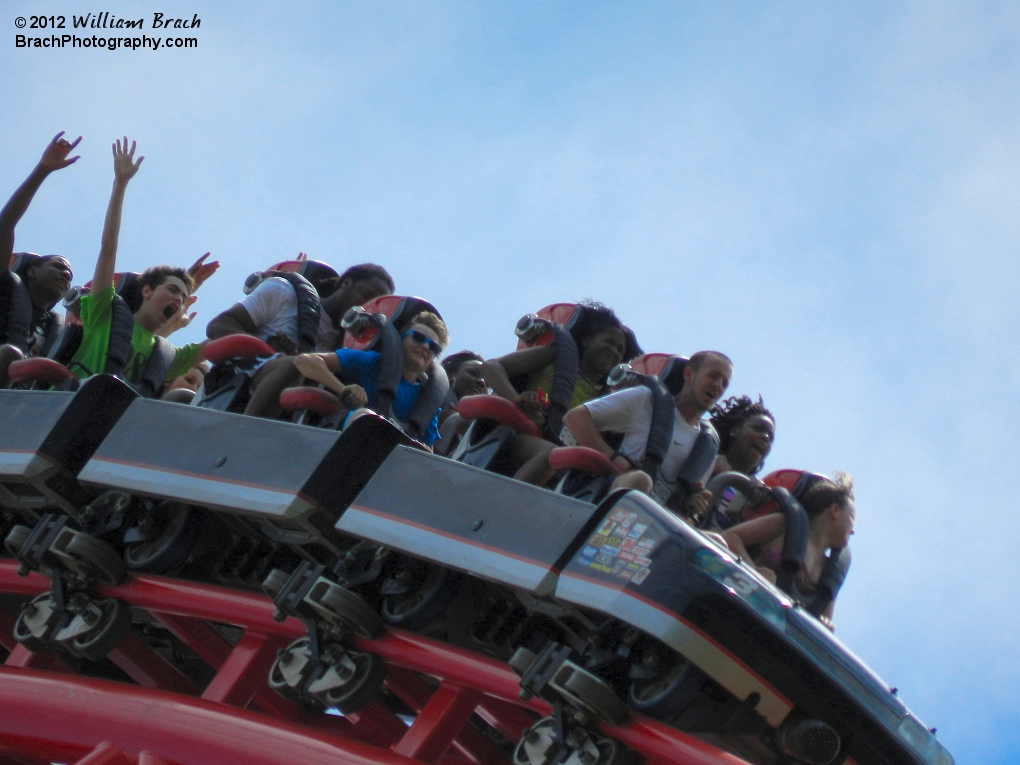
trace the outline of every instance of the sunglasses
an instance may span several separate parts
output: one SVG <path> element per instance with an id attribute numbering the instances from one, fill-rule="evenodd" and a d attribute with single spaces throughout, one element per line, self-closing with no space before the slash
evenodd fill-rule
<path id="1" fill-rule="evenodd" d="M 419 345 L 427 345 L 429 350 L 433 356 L 437 357 L 441 355 L 443 349 L 439 344 L 423 333 L 417 330 L 409 330 L 401 335 L 402 338 L 410 336 L 413 342 Z"/>

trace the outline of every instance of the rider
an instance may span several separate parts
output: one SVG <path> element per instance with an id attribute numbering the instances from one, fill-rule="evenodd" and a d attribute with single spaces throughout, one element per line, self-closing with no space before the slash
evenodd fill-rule
<path id="1" fill-rule="evenodd" d="M 661 464 L 650 474 L 643 463 L 653 423 L 653 392 L 644 385 L 623 390 L 574 408 L 564 417 L 564 423 L 578 444 L 600 451 L 625 472 L 614 481 L 612 488 L 631 488 L 650 494 L 687 516 L 700 516 L 707 509 L 711 495 L 702 488 L 709 477 L 718 447 L 718 438 L 712 426 L 701 418 L 724 394 L 732 375 L 732 361 L 718 351 L 700 351 L 691 356 L 684 369 L 682 388 L 673 396 L 674 412 L 672 438 Z M 697 476 L 683 477 L 685 465 L 694 454 L 705 467 Z M 616 451 L 602 438 L 600 432 L 615 432 L 624 436 Z M 695 447 L 699 440 L 705 445 L 699 449 Z"/>
<path id="2" fill-rule="evenodd" d="M 580 306 L 583 311 L 581 319 L 570 331 L 578 347 L 579 355 L 578 373 L 569 406 L 574 407 L 604 394 L 606 375 L 619 363 L 633 358 L 641 353 L 633 334 L 622 323 L 611 309 L 595 301 L 581 301 Z M 527 348 L 483 362 L 481 370 L 483 378 L 495 394 L 512 401 L 541 426 L 545 423 L 545 411 L 539 391 L 547 395 L 552 390 L 557 350 L 552 344 Z M 513 437 L 511 463 L 518 466 L 514 478 L 540 486 L 549 480 L 553 472 L 549 466 L 548 455 L 557 443 L 518 433 Z M 524 391 L 520 393 L 511 382 L 512 378 L 525 378 Z"/>
<path id="3" fill-rule="evenodd" d="M 460 416 L 457 409 L 459 400 L 465 396 L 474 395 L 485 395 L 489 390 L 482 373 L 483 356 L 467 349 L 449 356 L 442 361 L 442 366 L 447 375 L 450 388 L 439 412 L 440 446 L 436 449 L 440 454 L 448 455 L 469 423 Z"/>
<path id="4" fill-rule="evenodd" d="M 48 145 L 36 167 L 11 197 L 0 213 L 0 389 L 8 386 L 7 370 L 10 363 L 24 357 L 46 355 L 59 333 L 59 319 L 52 309 L 69 288 L 72 277 L 70 263 L 59 255 L 38 256 L 25 253 L 27 261 L 21 269 L 20 277 L 10 271 L 13 255 L 15 227 L 27 210 L 36 192 L 50 173 L 73 164 L 80 156 L 67 157 L 81 140 L 80 136 L 72 142 L 65 139 L 61 130 Z M 28 298 L 24 306 L 16 307 L 17 297 L 15 293 L 23 290 Z M 20 320 L 11 311 L 23 311 Z"/>
<path id="5" fill-rule="evenodd" d="M 776 425 L 774 416 L 764 405 L 760 395 L 757 403 L 747 396 L 729 398 L 713 407 L 710 413 L 710 420 L 719 435 L 720 441 L 719 453 L 713 471 L 713 475 L 729 471 L 736 471 L 752 477 L 761 470 L 774 442 Z"/>
<path id="6" fill-rule="evenodd" d="M 257 368 L 251 380 L 252 395 L 244 413 L 255 416 L 274 418 L 280 416 L 279 395 L 285 388 L 300 384 L 301 376 L 293 365 L 293 354 L 299 350 L 297 332 L 298 303 L 293 287 L 278 276 L 264 280 L 248 297 L 213 319 L 206 331 L 210 339 L 238 333 L 249 334 L 265 339 L 284 355 L 271 359 Z M 321 313 L 316 348 L 320 351 L 332 350 L 342 345 L 344 332 L 340 327 L 340 321 L 347 310 L 381 296 L 393 294 L 395 283 L 384 267 L 367 262 L 349 268 L 338 277 L 314 281 L 313 286 L 328 297 L 321 299 Z M 260 291 L 272 291 L 273 297 L 270 301 L 263 300 Z"/>
<path id="7" fill-rule="evenodd" d="M 848 473 L 836 472 L 833 480 L 826 479 L 818 481 L 806 490 L 800 501 L 810 520 L 810 528 L 803 563 L 795 581 L 795 587 L 801 597 L 810 597 L 818 585 L 827 561 L 827 551 L 846 547 L 854 531 L 855 509 L 853 482 Z M 781 563 L 786 517 L 781 513 L 772 513 L 734 526 L 721 535 L 734 553 L 745 560 L 752 562 L 763 576 L 774 582 Z M 834 629 L 832 619 L 834 600 L 821 615 L 820 620 L 830 629 Z"/>
<path id="8" fill-rule="evenodd" d="M 349 349 L 340 349 L 334 352 L 302 354 L 293 359 L 294 367 L 304 376 L 323 385 L 355 409 L 374 405 L 381 356 L 380 352 Z M 398 422 L 404 422 L 424 388 L 422 376 L 442 352 L 449 340 L 446 324 L 435 313 L 424 311 L 412 316 L 401 333 L 402 363 L 401 374 L 392 408 L 393 413 Z M 431 446 L 438 436 L 438 406 L 423 435 L 424 444 Z M 337 378 L 338 373 L 355 382 L 346 385 Z"/>
<path id="9" fill-rule="evenodd" d="M 148 384 L 150 395 L 157 395 L 163 384 L 185 373 L 201 360 L 204 342 L 176 348 L 163 339 L 173 331 L 186 326 L 194 316 L 186 314 L 196 283 L 186 269 L 163 265 L 147 269 L 137 280 L 143 301 L 133 315 L 129 352 L 125 353 L 122 373 L 129 382 Z M 114 276 L 123 202 L 128 183 L 137 172 L 144 158 L 134 161 L 135 142 L 128 147 L 127 137 L 113 145 L 115 178 L 104 225 L 101 247 L 89 293 L 81 300 L 82 340 L 68 367 L 77 377 L 84 378 L 107 370 L 114 328 Z"/>
<path id="10" fill-rule="evenodd" d="M 293 286 L 281 276 L 272 276 L 261 281 L 251 293 L 212 320 L 207 327 L 207 337 L 214 339 L 233 334 L 248 334 L 262 339 L 281 353 L 293 355 L 299 352 L 300 339 L 298 329 L 298 299 Z M 322 297 L 317 344 L 320 350 L 336 348 L 338 333 L 342 342 L 340 320 L 349 308 L 380 296 L 393 293 L 394 281 L 383 267 L 369 263 L 353 266 L 338 277 L 333 270 L 314 261 L 308 261 L 301 273 Z"/>

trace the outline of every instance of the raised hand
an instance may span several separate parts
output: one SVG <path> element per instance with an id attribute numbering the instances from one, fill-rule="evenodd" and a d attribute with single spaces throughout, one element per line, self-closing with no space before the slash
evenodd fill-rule
<path id="1" fill-rule="evenodd" d="M 134 153 L 136 149 L 136 142 L 132 141 L 128 150 L 128 138 L 125 136 L 122 143 L 119 138 L 112 147 L 114 159 L 115 178 L 119 181 L 126 182 L 132 178 L 137 172 L 144 158 L 144 156 L 138 158 L 137 162 L 134 161 Z"/>
<path id="2" fill-rule="evenodd" d="M 188 272 L 192 277 L 195 283 L 196 290 L 210 277 L 217 271 L 220 266 L 219 261 L 213 261 L 209 263 L 204 262 L 211 254 L 211 252 L 207 252 L 188 268 Z"/>
<path id="3" fill-rule="evenodd" d="M 53 139 L 44 151 L 39 163 L 39 167 L 49 172 L 64 168 L 79 160 L 80 154 L 70 158 L 66 157 L 78 144 L 83 139 L 79 135 L 72 143 L 63 138 L 64 131 L 60 131 Z"/>

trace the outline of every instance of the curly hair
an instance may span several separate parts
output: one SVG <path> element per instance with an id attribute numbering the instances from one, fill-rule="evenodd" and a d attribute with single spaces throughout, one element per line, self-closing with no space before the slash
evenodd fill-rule
<path id="1" fill-rule="evenodd" d="M 710 422 L 718 433 L 720 440 L 719 452 L 724 455 L 728 450 L 732 442 L 732 433 L 752 417 L 759 415 L 763 415 L 775 422 L 775 416 L 765 407 L 759 394 L 758 402 L 753 401 L 749 396 L 731 397 L 715 405 L 710 411 Z"/>
<path id="2" fill-rule="evenodd" d="M 430 311 L 421 311 L 409 319 L 405 326 L 409 328 L 417 324 L 431 329 L 436 333 L 439 345 L 445 348 L 449 342 L 449 336 L 447 326 L 437 314 Z"/>
<path id="3" fill-rule="evenodd" d="M 590 299 L 582 299 L 578 304 L 584 309 L 579 319 L 569 331 L 580 348 L 584 339 L 591 338 L 608 331 L 619 329 L 623 332 L 625 339 L 624 361 L 629 361 L 643 352 L 638 343 L 632 330 L 624 326 L 613 310 L 600 302 Z"/>

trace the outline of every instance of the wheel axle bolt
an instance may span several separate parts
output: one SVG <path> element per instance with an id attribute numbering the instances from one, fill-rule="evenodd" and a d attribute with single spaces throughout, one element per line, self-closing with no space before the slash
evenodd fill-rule
<path id="1" fill-rule="evenodd" d="M 596 756 L 589 752 L 581 752 L 578 758 L 582 765 L 593 765 L 596 761 Z"/>
<path id="2" fill-rule="evenodd" d="M 36 605 L 30 602 L 26 602 L 21 605 L 21 610 L 26 616 L 31 617 L 37 613 L 38 609 Z"/>
<path id="3" fill-rule="evenodd" d="M 658 671 L 661 666 L 661 660 L 657 653 L 653 651 L 645 651 L 642 657 L 642 664 L 648 669 L 652 671 Z"/>
<path id="4" fill-rule="evenodd" d="M 523 737 L 526 743 L 534 745 L 539 741 L 540 736 L 536 730 L 529 728 L 524 732 Z"/>

